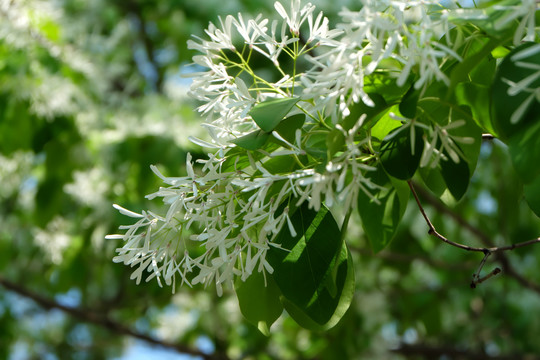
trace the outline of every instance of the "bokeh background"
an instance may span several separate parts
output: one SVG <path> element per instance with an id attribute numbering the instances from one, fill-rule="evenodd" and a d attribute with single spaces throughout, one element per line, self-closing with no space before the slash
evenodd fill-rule
<path id="1" fill-rule="evenodd" d="M 203 37 L 209 22 L 219 23 L 218 17 L 241 12 L 246 19 L 259 13 L 274 15 L 272 0 L 112 0 L 0 0 L 0 359 L 222 359 L 540 359 L 540 295 L 539 246 L 520 249 L 488 259 L 484 272 L 500 267 L 504 272 L 471 290 L 468 283 L 483 257 L 438 243 L 428 232 L 416 205 L 411 201 L 396 240 L 382 252 L 374 255 L 362 234 L 357 213 L 351 222 L 348 241 L 355 260 L 357 289 L 351 308 L 339 324 L 327 333 L 312 333 L 297 326 L 285 313 L 273 327 L 269 338 L 242 319 L 234 292 L 218 297 L 213 288 L 177 288 L 176 294 L 152 281 L 138 286 L 130 279 L 130 268 L 111 262 L 120 241 L 103 239 L 129 220 L 112 209 L 113 202 L 136 211 L 149 208 L 160 212 L 160 203 L 143 198 L 161 185 L 149 167 L 154 163 L 168 176 L 182 176 L 187 152 L 202 158 L 205 152 L 188 141 L 188 135 L 207 138 L 193 100 L 187 95 L 191 80 L 185 75 L 198 70 L 190 64 L 193 54 L 185 44 L 192 35 Z M 479 164 L 465 199 L 457 204 L 444 204 L 418 186 L 422 201 L 440 233 L 451 239 L 474 246 L 499 245 L 528 240 L 540 235 L 540 222 L 519 196 L 520 186 L 503 144 L 494 139 L 484 142 Z M 357 10 L 359 2 L 351 0 L 312 0 L 334 25 L 339 21 L 338 12 L 344 6 Z"/>

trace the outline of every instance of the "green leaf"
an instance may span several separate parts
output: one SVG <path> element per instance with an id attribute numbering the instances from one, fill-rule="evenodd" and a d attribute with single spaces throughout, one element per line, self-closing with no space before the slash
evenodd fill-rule
<path id="1" fill-rule="evenodd" d="M 467 56 L 463 61 L 459 63 L 453 68 L 451 73 L 450 80 L 451 84 L 449 88 L 449 93 L 451 93 L 459 83 L 464 82 L 470 82 L 470 73 L 480 64 L 490 57 L 491 57 L 491 51 L 499 45 L 499 41 L 493 39 L 489 39 L 477 52 L 471 51 L 475 53 L 474 54 Z M 479 47 L 479 43 L 474 43 L 470 46 L 475 47 Z M 491 59 L 494 64 L 495 60 Z"/>
<path id="2" fill-rule="evenodd" d="M 494 80 L 491 90 L 491 107 L 492 119 L 495 129 L 500 137 L 504 140 L 509 139 L 513 135 L 528 127 L 529 125 L 540 121 L 540 102 L 534 98 L 530 99 L 531 93 L 527 91 L 523 91 L 511 96 L 508 92 L 510 88 L 508 81 L 518 83 L 528 77 L 533 76 L 538 70 L 517 65 L 518 62 L 529 63 L 540 65 L 540 51 L 515 61 L 511 58 L 532 46 L 538 45 L 535 43 L 525 43 L 512 51 L 504 58 L 500 65 Z M 526 86 L 530 89 L 536 89 L 540 88 L 540 78 L 537 79 Z"/>
<path id="3" fill-rule="evenodd" d="M 259 149 L 263 147 L 267 141 L 270 135 L 269 133 L 266 133 L 260 130 L 255 130 L 255 131 L 231 141 L 233 143 L 244 149 L 249 150 L 255 150 Z"/>
<path id="4" fill-rule="evenodd" d="M 362 226 L 369 241 L 372 249 L 375 253 L 380 251 L 389 244 L 395 235 L 401 219 L 406 209 L 410 190 L 406 182 L 390 178 L 380 169 L 371 175 L 371 181 L 384 188 L 380 190 L 371 197 L 361 191 L 358 197 L 358 209 L 362 222 Z"/>
<path id="5" fill-rule="evenodd" d="M 290 111 L 295 104 L 299 101 L 299 98 L 281 98 L 279 99 L 270 99 L 262 102 L 254 106 L 249 113 L 249 114 L 260 128 L 266 132 L 272 132 L 276 127 Z"/>
<path id="6" fill-rule="evenodd" d="M 305 149 L 307 153 L 316 159 L 321 162 L 326 163 L 327 159 L 327 133 L 314 133 L 307 138 L 305 142 Z"/>
<path id="7" fill-rule="evenodd" d="M 263 167 L 271 174 L 277 174 L 292 173 L 298 166 L 297 162 L 296 162 L 294 157 L 285 155 L 281 156 L 276 156 L 269 159 L 263 163 Z M 256 174 L 260 174 L 260 171 L 257 171 Z"/>
<path id="8" fill-rule="evenodd" d="M 530 183 L 540 175 L 540 122 L 537 122 L 513 135 L 508 144 L 509 148 L 509 152 L 515 169 L 524 184 Z"/>
<path id="9" fill-rule="evenodd" d="M 440 160 L 441 173 L 449 191 L 456 200 L 460 200 L 463 196 L 467 190 L 470 178 L 470 173 L 468 164 L 460 156 L 460 161 L 457 163 L 453 162 L 448 155 L 449 154 L 445 154 L 448 160 Z"/>
<path id="10" fill-rule="evenodd" d="M 326 139 L 327 152 L 327 156 L 330 160 L 333 156 L 335 154 L 342 149 L 345 143 L 345 137 L 342 131 L 335 128 L 329 132 Z"/>
<path id="11" fill-rule="evenodd" d="M 272 324 L 279 318 L 283 311 L 283 307 L 280 301 L 280 292 L 271 275 L 266 275 L 266 284 L 263 274 L 259 272 L 255 272 L 247 278 L 245 282 L 237 281 L 235 285 L 236 292 L 239 303 L 241 313 L 248 321 L 256 326 L 264 335 L 269 336 L 269 330 Z"/>
<path id="12" fill-rule="evenodd" d="M 473 115 L 473 118 L 478 125 L 487 132 L 496 136 L 498 136 L 493 126 L 489 110 L 490 98 L 489 87 L 480 84 L 463 82 L 457 85 L 455 93 L 459 104 L 468 106 L 471 110 Z"/>
<path id="13" fill-rule="evenodd" d="M 349 270 L 348 257 L 343 257 L 343 244 L 341 240 L 339 227 L 327 208 L 323 207 L 317 212 L 303 203 L 290 218 L 297 233 L 297 237 L 292 237 L 287 227 L 282 230 L 276 241 L 286 251 L 272 247 L 268 250 L 267 259 L 274 269 L 273 276 L 285 299 L 284 304 L 287 310 L 293 304 L 296 309 L 319 326 L 330 326 L 329 322 L 336 317 L 342 317 L 343 308 L 349 307 L 341 304 L 348 277 L 352 276 Z M 328 287 L 328 277 L 333 275 L 333 268 L 338 267 L 333 286 Z M 346 302 L 350 303 L 351 296 Z"/>
<path id="14" fill-rule="evenodd" d="M 343 242 L 341 251 L 336 259 L 334 269 L 332 276 L 328 276 L 326 282 L 327 286 L 321 294 L 321 298 L 332 299 L 339 298 L 333 314 L 326 323 L 321 324 L 316 321 L 301 308 L 291 301 L 284 297 L 281 298 L 285 309 L 289 314 L 300 326 L 313 331 L 326 331 L 335 326 L 345 314 L 349 307 L 354 296 L 355 288 L 355 275 L 351 253 Z M 332 283 L 332 285 L 327 284 Z"/>
<path id="15" fill-rule="evenodd" d="M 423 117 L 435 122 L 441 126 L 446 126 L 452 122 L 457 121 L 464 121 L 464 124 L 456 128 L 450 129 L 449 133 L 454 136 L 467 138 L 471 138 L 473 142 L 460 142 L 459 146 L 468 163 L 471 175 L 475 169 L 480 150 L 482 138 L 482 131 L 477 125 L 470 110 L 467 106 L 456 106 L 436 98 L 432 95 L 428 98 L 420 99 L 420 106 L 424 112 Z"/>
<path id="16" fill-rule="evenodd" d="M 380 140 L 384 139 L 389 133 L 403 125 L 400 121 L 393 118 L 388 115 L 392 112 L 399 112 L 398 105 L 395 105 L 390 108 L 386 109 L 381 115 L 377 122 L 373 126 L 370 130 L 370 135 L 371 133 L 372 138 Z"/>
<path id="17" fill-rule="evenodd" d="M 415 133 L 415 138 L 411 140 L 411 132 L 407 129 L 395 129 L 394 134 L 390 132 L 391 139 L 382 141 L 381 148 L 380 161 L 386 171 L 392 176 L 398 179 L 405 180 L 412 178 L 416 171 L 419 165 L 424 146 L 424 142 L 422 138 L 423 132 L 419 129 L 414 129 Z M 413 140 L 414 142 L 413 146 L 410 145 Z M 395 134 L 396 131 L 400 133 Z"/>
<path id="18" fill-rule="evenodd" d="M 399 110 L 402 115 L 410 119 L 414 119 L 416 117 L 417 107 L 420 91 L 414 89 L 414 85 L 411 86 L 403 98 L 399 105 Z"/>
<path id="19" fill-rule="evenodd" d="M 438 197 L 441 197 L 447 188 L 446 184 L 442 176 L 440 168 L 423 167 L 425 168 L 420 168 L 419 173 L 424 183 L 431 192 Z"/>
<path id="20" fill-rule="evenodd" d="M 280 135 L 286 140 L 292 143 L 296 142 L 295 139 L 296 130 L 302 128 L 305 121 L 306 115 L 302 114 L 297 114 L 290 117 L 284 119 L 275 127 L 275 131 Z"/>

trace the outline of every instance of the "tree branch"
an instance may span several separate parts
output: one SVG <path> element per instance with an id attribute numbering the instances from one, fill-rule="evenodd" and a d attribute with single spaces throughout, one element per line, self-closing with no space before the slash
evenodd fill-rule
<path id="1" fill-rule="evenodd" d="M 425 212 L 416 192 L 414 187 L 411 181 L 408 181 L 409 186 L 413 194 L 419 208 L 425 220 L 429 227 L 429 234 L 433 235 L 441 240 L 446 243 L 464 250 L 476 252 L 488 253 L 492 253 L 510 250 L 531 245 L 536 243 L 540 243 L 540 238 L 534 239 L 520 243 L 510 245 L 501 247 L 491 247 L 483 248 L 473 247 L 466 245 L 454 242 L 446 238 L 442 235 L 437 232 L 434 226 Z"/>
<path id="2" fill-rule="evenodd" d="M 43 308 L 48 310 L 53 309 L 58 309 L 71 316 L 79 320 L 90 323 L 105 328 L 110 331 L 140 339 L 152 344 L 175 350 L 181 353 L 200 357 L 206 360 L 225 360 L 229 358 L 224 354 L 206 354 L 201 351 L 181 344 L 177 344 L 157 339 L 148 335 L 136 331 L 126 326 L 96 312 L 89 310 L 73 307 L 63 305 L 53 300 L 33 292 L 0 276 L 0 284 L 6 289 L 32 300 Z"/>
<path id="3" fill-rule="evenodd" d="M 411 181 L 407 181 L 417 204 L 429 228 L 429 234 L 433 235 L 444 242 L 467 251 L 481 252 L 485 255 L 478 272 L 473 275 L 473 281 L 470 286 L 473 287 L 482 282 L 499 273 L 501 270 L 497 268 L 493 270 L 490 274 L 481 278 L 479 273 L 488 256 L 495 252 L 497 260 L 502 264 L 503 270 L 508 275 L 517 280 L 521 285 L 534 291 L 540 294 L 540 286 L 530 281 L 522 276 L 513 268 L 508 259 L 504 254 L 505 251 L 540 243 L 540 238 L 533 239 L 523 242 L 500 247 L 494 246 L 492 240 L 484 232 L 470 224 L 458 214 L 442 204 L 441 202 L 426 190 Z M 449 216 L 459 225 L 470 232 L 482 242 L 486 247 L 482 248 L 469 246 L 451 241 L 438 233 L 424 210 L 417 193 L 417 190 L 425 200 L 439 212 Z"/>

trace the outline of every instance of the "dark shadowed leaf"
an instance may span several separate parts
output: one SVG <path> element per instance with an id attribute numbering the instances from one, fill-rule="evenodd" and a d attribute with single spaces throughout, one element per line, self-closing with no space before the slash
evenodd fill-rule
<path id="1" fill-rule="evenodd" d="M 290 218 L 297 233 L 296 237 L 292 237 L 287 227 L 282 230 L 277 241 L 286 251 L 279 249 L 271 248 L 268 252 L 267 259 L 274 269 L 273 276 L 285 299 L 283 303 L 288 311 L 296 313 L 295 309 L 320 327 L 333 326 L 344 313 L 352 298 L 350 294 L 351 280 L 351 273 L 349 260 L 340 235 L 340 229 L 328 209 L 324 206 L 318 211 L 311 209 L 304 202 Z"/>
<path id="2" fill-rule="evenodd" d="M 374 253 L 378 252 L 389 244 L 396 234 L 397 228 L 406 209 L 410 190 L 406 182 L 389 178 L 383 170 L 379 169 L 372 175 L 371 180 L 378 185 L 385 188 L 373 192 L 371 197 L 361 191 L 358 197 L 358 209 L 362 222 L 362 226 Z"/>
<path id="3" fill-rule="evenodd" d="M 413 149 L 411 146 L 411 134 L 409 129 L 402 130 L 396 129 L 400 132 L 392 137 L 388 140 L 383 140 L 381 147 L 381 152 L 380 159 L 385 170 L 392 176 L 398 179 L 405 180 L 412 178 L 419 165 L 424 146 L 424 142 L 422 138 L 422 130 L 416 129 Z"/>

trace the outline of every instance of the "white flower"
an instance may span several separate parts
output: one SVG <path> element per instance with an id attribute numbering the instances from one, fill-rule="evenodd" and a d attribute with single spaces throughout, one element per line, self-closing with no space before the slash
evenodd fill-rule
<path id="1" fill-rule="evenodd" d="M 426 137 L 424 151 L 420 163 L 421 168 L 429 166 L 433 168 L 437 166 L 441 158 L 447 160 L 444 154 L 445 152 L 455 164 L 460 162 L 460 157 L 464 158 L 465 157 L 456 143 L 471 144 L 475 141 L 470 137 L 461 137 L 450 134 L 450 130 L 466 125 L 464 120 L 455 120 L 446 125 L 441 127 L 435 123 L 431 136 L 433 136 L 429 142 Z M 439 146 L 436 145 L 440 142 Z"/>
<path id="2" fill-rule="evenodd" d="M 535 41 L 537 30 L 535 21 L 536 17 L 536 12 L 540 10 L 540 3 L 536 0 L 524 0 L 519 1 L 519 5 L 494 5 L 493 8 L 502 12 L 507 13 L 495 21 L 495 28 L 500 30 L 504 28 L 513 21 L 520 18 L 518 26 L 514 34 L 513 41 L 514 45 L 518 45 L 522 41 Z"/>
<path id="3" fill-rule="evenodd" d="M 286 20 L 290 30 L 294 37 L 299 37 L 300 33 L 300 27 L 308 17 L 312 17 L 312 14 L 315 8 L 311 3 L 307 3 L 304 7 L 300 8 L 301 4 L 301 0 L 291 0 L 290 10 L 288 13 L 280 2 L 275 2 L 274 6 L 276 10 L 282 18 Z"/>

